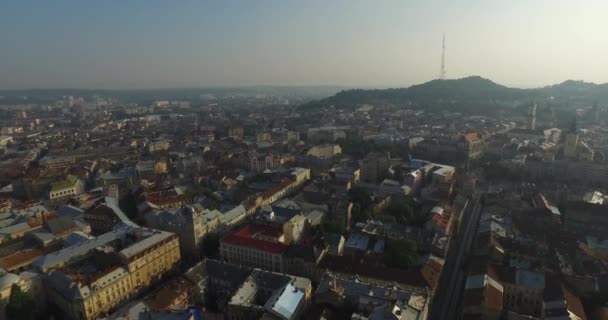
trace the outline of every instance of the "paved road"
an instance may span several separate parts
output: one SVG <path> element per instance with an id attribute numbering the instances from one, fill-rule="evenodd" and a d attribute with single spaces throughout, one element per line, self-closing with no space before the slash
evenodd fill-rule
<path id="1" fill-rule="evenodd" d="M 438 287 L 438 291 L 435 295 L 431 308 L 430 319 L 435 320 L 448 320 L 459 319 L 462 313 L 461 306 L 462 297 L 465 281 L 465 274 L 463 266 L 467 255 L 469 252 L 477 230 L 482 206 L 480 201 L 480 197 L 476 196 L 473 200 L 469 201 L 464 213 L 457 232 L 453 237 L 446 257 L 442 274 Z"/>

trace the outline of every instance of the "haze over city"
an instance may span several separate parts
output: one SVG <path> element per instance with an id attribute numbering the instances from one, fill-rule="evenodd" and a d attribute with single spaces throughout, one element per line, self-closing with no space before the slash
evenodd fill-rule
<path id="1" fill-rule="evenodd" d="M 479 75 L 502 84 L 519 87 L 538 87 L 575 79 L 599 83 L 608 82 L 608 44 L 605 40 L 608 28 L 605 18 L 608 2 L 599 0 L 579 2 L 571 1 L 348 1 L 144 1 L 117 2 L 3 0 L 0 4 L 0 89 L 51 88 L 147 88 L 270 85 L 298 86 L 315 85 L 335 85 L 355 87 L 402 87 L 435 79 L 439 76 L 442 32 L 446 34 L 446 55 L 447 79 Z"/>
<path id="2" fill-rule="evenodd" d="M 608 23 L 608 1 L 522 0 L 427 0 L 173 0 L 92 1 L 78 0 L 0 0 L 0 320 L 608 320 Z"/>

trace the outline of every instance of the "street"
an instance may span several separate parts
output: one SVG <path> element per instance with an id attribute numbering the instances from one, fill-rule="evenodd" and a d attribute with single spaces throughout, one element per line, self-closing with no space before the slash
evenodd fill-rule
<path id="1" fill-rule="evenodd" d="M 480 201 L 480 197 L 477 194 L 472 201 L 473 205 L 468 205 L 464 212 L 458 229 L 451 242 L 445 261 L 437 292 L 433 300 L 430 315 L 430 319 L 435 320 L 459 319 L 461 315 L 461 303 L 466 274 L 463 267 L 466 256 L 469 252 L 477 230 L 482 206 Z"/>

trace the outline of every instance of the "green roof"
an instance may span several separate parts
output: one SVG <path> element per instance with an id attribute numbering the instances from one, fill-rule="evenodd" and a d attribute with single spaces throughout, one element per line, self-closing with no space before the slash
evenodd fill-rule
<path id="1" fill-rule="evenodd" d="M 68 175 L 65 180 L 57 182 L 52 184 L 51 192 L 53 192 L 73 187 L 77 182 L 79 178 L 73 175 Z"/>

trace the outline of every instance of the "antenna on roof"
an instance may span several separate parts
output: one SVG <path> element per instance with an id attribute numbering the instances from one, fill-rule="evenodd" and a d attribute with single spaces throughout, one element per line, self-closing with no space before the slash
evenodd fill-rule
<path id="1" fill-rule="evenodd" d="M 445 60 L 445 33 L 443 33 L 442 42 L 442 50 L 441 61 L 440 74 L 439 79 L 441 80 L 445 80 L 446 73 Z"/>

